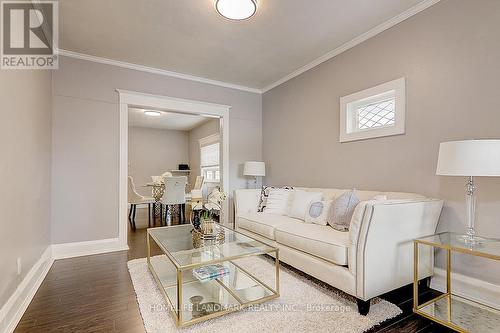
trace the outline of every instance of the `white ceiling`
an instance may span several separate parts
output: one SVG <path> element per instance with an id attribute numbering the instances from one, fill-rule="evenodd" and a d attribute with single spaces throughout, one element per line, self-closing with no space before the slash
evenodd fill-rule
<path id="1" fill-rule="evenodd" d="M 415 12 L 414 8 L 424 8 L 421 2 L 433 4 L 436 0 L 258 0 L 259 9 L 256 15 L 247 21 L 233 22 L 219 16 L 214 9 L 213 0 L 60 0 L 60 49 L 141 65 L 259 89 L 264 89 L 302 67 L 355 39 L 382 24 L 387 27 L 387 21 L 395 23 L 395 16 L 406 18 L 408 12 Z"/>
<path id="2" fill-rule="evenodd" d="M 212 118 L 207 117 L 170 112 L 160 111 L 162 116 L 156 117 L 148 116 L 144 114 L 145 109 L 129 108 L 129 126 L 162 129 L 175 130 L 188 131 L 210 120 Z"/>

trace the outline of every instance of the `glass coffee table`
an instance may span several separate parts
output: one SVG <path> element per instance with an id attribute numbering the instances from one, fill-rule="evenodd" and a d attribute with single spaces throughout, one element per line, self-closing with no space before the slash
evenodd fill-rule
<path id="1" fill-rule="evenodd" d="M 149 269 L 168 303 L 177 326 L 183 327 L 232 312 L 279 297 L 279 256 L 278 249 L 267 245 L 230 229 L 220 226 L 224 233 L 223 241 L 201 244 L 193 240 L 192 225 L 179 225 L 147 229 L 147 241 L 148 253 L 147 260 Z M 241 262 L 244 258 L 260 256 L 265 254 L 269 254 L 276 258 L 275 265 L 274 283 L 266 282 L 258 273 L 242 267 Z M 222 265 L 226 273 L 224 276 L 203 282 L 193 275 L 193 271 L 203 266 Z M 162 255 L 151 256 L 152 241 L 160 248 Z M 268 285 L 274 284 L 274 289 Z"/>

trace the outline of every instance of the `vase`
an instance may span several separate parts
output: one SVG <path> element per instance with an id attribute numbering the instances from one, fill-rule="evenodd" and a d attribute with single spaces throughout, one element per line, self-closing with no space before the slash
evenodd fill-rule
<path id="1" fill-rule="evenodd" d="M 201 231 L 204 235 L 212 235 L 216 233 L 215 226 L 215 221 L 212 219 L 211 218 L 207 219 L 202 218 L 200 223 L 200 227 Z"/>
<path id="2" fill-rule="evenodd" d="M 193 225 L 194 229 L 199 230 L 201 229 L 201 211 L 199 210 L 193 210 L 191 216 L 191 224 Z"/>

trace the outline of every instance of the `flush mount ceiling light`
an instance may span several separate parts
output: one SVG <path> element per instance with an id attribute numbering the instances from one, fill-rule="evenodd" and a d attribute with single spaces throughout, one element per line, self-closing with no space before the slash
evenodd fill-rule
<path id="1" fill-rule="evenodd" d="M 257 9 L 257 0 L 215 0 L 215 7 L 218 13 L 222 16 L 228 19 L 235 20 L 243 20 L 247 19 L 251 17 L 256 13 Z"/>
<path id="2" fill-rule="evenodd" d="M 161 116 L 161 112 L 157 111 L 144 111 L 144 113 L 146 116 L 157 117 Z"/>

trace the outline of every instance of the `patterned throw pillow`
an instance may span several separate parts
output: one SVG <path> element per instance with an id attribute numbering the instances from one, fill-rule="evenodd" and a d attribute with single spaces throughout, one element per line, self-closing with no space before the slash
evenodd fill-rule
<path id="1" fill-rule="evenodd" d="M 287 186 L 280 187 L 268 186 L 262 186 L 261 193 L 261 195 L 258 208 L 258 212 L 263 212 L 267 204 L 267 199 L 272 188 L 273 189 L 280 189 L 293 190 L 293 187 Z"/>
<path id="2" fill-rule="evenodd" d="M 311 201 L 306 212 L 305 219 L 305 223 L 312 223 L 326 226 L 328 222 L 329 215 L 333 201 L 331 200 L 327 200 L 325 201 Z"/>
<path id="3" fill-rule="evenodd" d="M 266 207 L 264 209 L 263 213 L 269 214 L 280 215 L 286 215 L 289 206 L 290 196 L 292 191 L 285 189 L 271 189 L 268 196 L 267 201 Z"/>
<path id="4" fill-rule="evenodd" d="M 356 207 L 360 201 L 356 195 L 354 190 L 345 193 L 340 196 L 333 202 L 332 207 L 332 214 L 328 222 L 335 230 L 342 231 L 348 231 L 352 216 Z"/>

